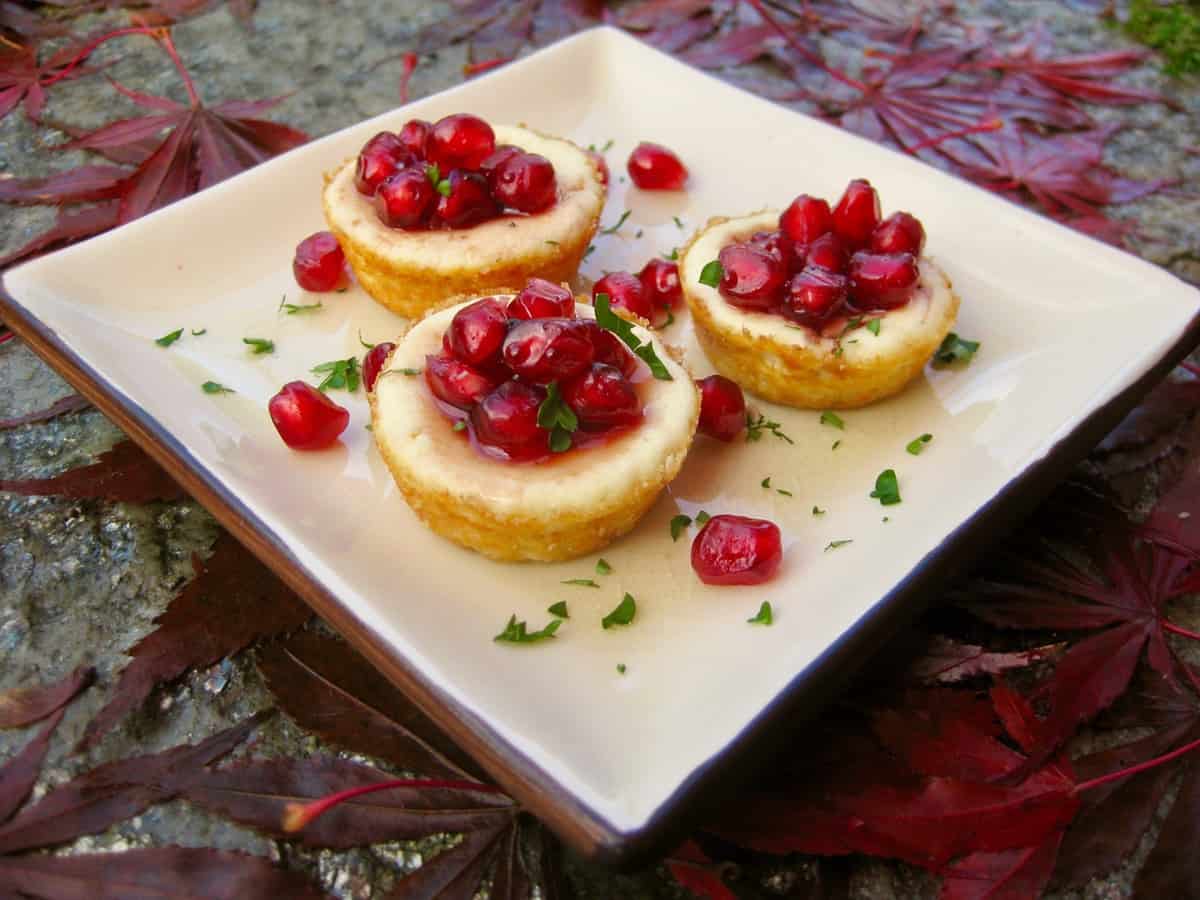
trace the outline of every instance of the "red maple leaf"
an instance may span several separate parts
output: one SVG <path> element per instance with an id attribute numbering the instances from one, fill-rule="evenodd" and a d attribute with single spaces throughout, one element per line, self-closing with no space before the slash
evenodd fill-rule
<path id="1" fill-rule="evenodd" d="M 708 857 L 695 842 L 689 840 L 680 845 L 664 862 L 675 881 L 682 887 L 703 900 L 737 900 L 737 896 L 725 883 L 721 875 L 721 866 Z"/>
<path id="2" fill-rule="evenodd" d="M 119 502 L 145 503 L 150 501 L 177 499 L 185 495 L 177 483 L 133 442 L 124 439 L 103 454 L 92 464 L 71 469 L 59 475 L 43 478 L 0 480 L 0 491 L 7 491 L 29 496 L 58 496 L 79 499 L 100 499 Z"/>
<path id="3" fill-rule="evenodd" d="M 94 681 L 95 671 L 90 667 L 80 666 L 61 681 L 45 686 L 16 688 L 0 694 L 0 728 L 13 728 L 28 725 L 50 716 L 63 707 Z M 4 817 L 0 812 L 0 820 Z"/>
<path id="4" fill-rule="evenodd" d="M 84 410 L 91 407 L 90 401 L 78 394 L 69 394 L 56 401 L 48 407 L 0 420 L 0 430 L 6 430 L 24 425 L 48 421 L 63 415 Z"/>
<path id="5" fill-rule="evenodd" d="M 61 80 L 75 79 L 92 73 L 94 70 L 78 67 L 80 48 L 76 46 L 65 47 L 52 54 L 44 62 L 39 62 L 39 48 L 37 44 L 15 45 L 0 41 L 0 120 L 23 103 L 25 115 L 32 121 L 39 121 L 46 99 L 46 87 Z"/>

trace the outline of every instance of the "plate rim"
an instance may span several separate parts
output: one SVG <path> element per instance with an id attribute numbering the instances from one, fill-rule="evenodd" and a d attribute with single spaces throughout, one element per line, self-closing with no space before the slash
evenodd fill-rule
<path id="1" fill-rule="evenodd" d="M 155 417 L 112 385 L 8 290 L 7 278 L 24 264 L 0 275 L 0 307 L 5 323 L 76 389 L 119 426 L 222 524 L 489 772 L 504 789 L 587 859 L 628 869 L 650 862 L 680 839 L 696 818 L 734 791 L 792 730 L 818 711 L 888 637 L 927 607 L 935 589 L 972 561 L 990 535 L 1014 527 L 1119 420 L 1200 341 L 1200 304 L 1174 341 L 1125 388 L 1058 437 L 916 563 L 911 570 L 805 668 L 799 671 L 717 752 L 689 773 L 640 826 L 630 830 L 616 829 L 496 731 L 398 653 L 334 595 L 234 491 L 209 472 Z M 769 101 L 675 59 L 607 24 L 565 37 L 520 60 L 518 64 L 575 42 L 618 39 L 662 56 L 750 99 Z M 1036 219 L 1186 284 L 1159 266 L 1007 201 Z M 474 81 L 506 77 L 504 68 Z M 879 147 L 861 136 L 838 129 L 839 133 Z M 956 179 L 961 187 L 983 190 L 965 179 Z M 380 115 L 394 116 L 408 104 L 403 104 Z M 336 138 L 343 128 L 310 143 Z M 456 91 L 457 85 L 421 100 Z M 924 161 L 891 151 L 911 162 Z"/>

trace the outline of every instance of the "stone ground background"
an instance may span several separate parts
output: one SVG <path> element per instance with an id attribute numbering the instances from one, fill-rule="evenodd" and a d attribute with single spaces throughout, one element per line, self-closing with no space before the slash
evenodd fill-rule
<path id="1" fill-rule="evenodd" d="M 138 506 L 23 497 L 0 492 L 0 689 L 58 679 L 83 661 L 97 666 L 101 684 L 72 705 L 54 741 L 44 779 L 52 786 L 97 763 L 202 738 L 272 703 L 248 653 L 187 677 L 156 695 L 88 755 L 65 758 L 124 662 L 123 650 L 139 640 L 191 572 L 190 558 L 211 546 L 219 527 L 195 501 Z M 176 27 L 176 44 L 207 101 L 294 93 L 270 115 L 317 137 L 396 106 L 400 59 L 419 29 L 452 14 L 446 4 L 395 0 L 261 0 L 250 31 L 221 8 Z M 1200 146 L 1200 84 L 1164 78 L 1149 64 L 1133 75 L 1131 83 L 1161 90 L 1180 101 L 1180 110 L 1153 105 L 1095 109 L 1097 117 L 1128 126 L 1111 145 L 1111 164 L 1126 176 L 1178 179 L 1186 190 L 1161 193 L 1120 210 L 1139 224 L 1136 251 L 1193 282 L 1200 282 L 1200 157 L 1188 152 Z M 248 850 L 309 871 L 327 890 L 344 899 L 382 896 L 396 875 L 415 867 L 437 842 L 386 844 L 346 853 L 304 851 L 266 838 L 176 801 L 73 845 L 73 850 L 118 849 L 167 843 Z M 85 463 L 120 439 L 120 431 L 96 411 L 88 411 L 0 433 L 0 478 L 43 477 Z M 1044 22 L 1061 52 L 1130 47 L 1130 42 L 1100 22 L 1092 2 L 971 0 L 958 4 L 1026 28 Z M 0 347 L 0 418 L 44 407 L 70 389 L 19 341 Z M 49 132 L 14 114 L 0 121 L 0 175 L 36 176 L 83 160 L 46 151 Z M 142 90 L 187 99 L 169 60 L 148 41 L 134 38 L 106 46 L 97 59 L 117 59 L 109 74 Z M 45 111 L 47 118 L 89 128 L 136 110 L 98 78 L 58 84 Z M 621 877 L 569 857 L 568 872 L 580 897 L 684 897 L 661 868 Z M 852 863 L 853 898 L 931 897 L 937 893 L 935 880 L 907 866 L 873 860 Z M 734 886 L 747 897 L 791 896 L 807 881 L 804 861 L 743 873 Z M 414 99 L 460 82 L 465 49 L 453 48 L 423 59 L 410 84 Z M 324 747 L 282 716 L 261 728 L 258 751 L 268 755 L 306 755 Z M 0 254 L 22 244 L 51 223 L 52 210 L 2 208 Z M 1092 900 L 1126 897 L 1141 853 L 1117 872 L 1067 896 Z M 29 732 L 0 732 L 0 759 L 25 743 Z M 80 23 L 82 31 L 126 20 L 111 14 Z M 1185 613 L 1179 624 L 1197 628 Z"/>

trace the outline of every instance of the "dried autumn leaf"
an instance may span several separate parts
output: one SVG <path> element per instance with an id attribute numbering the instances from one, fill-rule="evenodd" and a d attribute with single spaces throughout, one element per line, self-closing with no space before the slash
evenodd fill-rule
<path id="1" fill-rule="evenodd" d="M 95 464 L 74 468 L 56 476 L 44 478 L 12 480 L 0 480 L 0 490 L 31 496 L 58 496 L 75 499 L 100 499 L 115 502 L 146 503 L 157 500 L 174 500 L 186 495 L 177 483 L 133 442 L 125 440 L 99 456 Z"/>
<path id="2" fill-rule="evenodd" d="M 12 728 L 26 726 L 49 716 L 63 707 L 94 681 L 95 670 L 87 666 L 80 666 L 59 682 L 37 687 L 19 687 L 0 694 L 0 728 Z"/>
<path id="3" fill-rule="evenodd" d="M 129 712 L 139 706 L 157 685 L 176 678 L 190 668 L 210 665 L 236 652 L 259 638 L 287 632 L 303 625 L 312 615 L 308 607 L 260 562 L 227 533 L 221 533 L 207 562 L 194 557 L 195 576 L 155 621 L 157 627 L 130 650 L 131 661 L 120 674 L 112 697 L 89 723 L 80 746 L 91 746 Z"/>
<path id="4" fill-rule="evenodd" d="M 79 394 L 71 394 L 57 400 L 49 407 L 6 419 L 0 419 L 0 431 L 30 424 L 48 421 L 63 415 L 91 408 L 91 402 Z"/>

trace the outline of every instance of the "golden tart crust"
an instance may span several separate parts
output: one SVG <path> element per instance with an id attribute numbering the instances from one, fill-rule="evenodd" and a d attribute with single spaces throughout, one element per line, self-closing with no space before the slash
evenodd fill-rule
<path id="1" fill-rule="evenodd" d="M 841 409 L 861 407 L 897 393 L 918 376 L 953 325 L 960 302 L 944 272 L 925 256 L 919 260 L 920 280 L 911 300 L 904 307 L 882 313 L 878 336 L 862 327 L 841 336 L 824 336 L 794 324 L 779 315 L 740 309 L 728 303 L 716 289 L 699 283 L 700 270 L 730 241 L 777 228 L 778 211 L 766 211 L 732 219 L 714 218 L 691 240 L 680 260 L 680 279 L 701 347 L 716 370 L 766 400 L 794 407 L 817 409 Z"/>
<path id="2" fill-rule="evenodd" d="M 457 295 L 485 293 L 509 285 L 520 285 L 535 275 L 556 282 L 572 280 L 597 229 L 607 192 L 589 155 L 569 141 L 513 126 L 494 126 L 497 144 L 511 143 L 548 158 L 555 168 L 559 196 L 553 208 L 532 216 L 504 216 L 464 230 L 407 231 L 386 227 L 377 217 L 371 200 L 357 192 L 354 183 L 356 157 L 349 160 L 327 176 L 322 198 L 324 214 L 361 286 L 378 302 L 405 317 L 416 318 Z"/>

